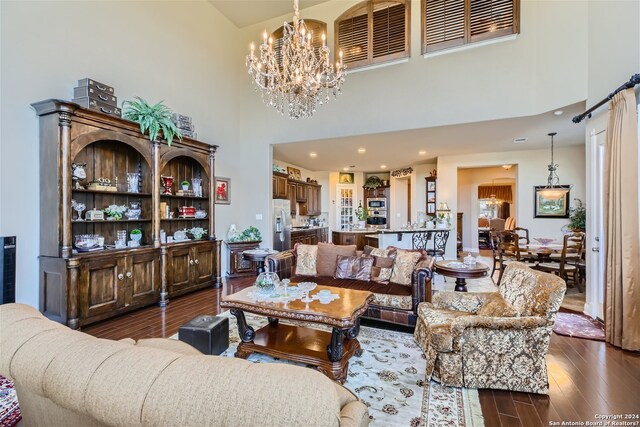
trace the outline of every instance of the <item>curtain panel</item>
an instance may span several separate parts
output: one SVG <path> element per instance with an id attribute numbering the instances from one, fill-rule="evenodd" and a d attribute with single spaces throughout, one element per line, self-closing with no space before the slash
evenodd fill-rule
<path id="1" fill-rule="evenodd" d="M 478 188 L 478 199 L 489 199 L 493 195 L 495 195 L 496 199 L 504 201 L 508 203 L 513 203 L 512 190 L 512 185 L 480 185 Z"/>
<path id="2" fill-rule="evenodd" d="M 638 202 L 639 185 L 638 180 L 638 121 L 635 95 L 633 89 L 627 89 L 615 95 L 610 103 L 605 154 L 603 197 L 604 204 L 605 252 L 606 283 L 605 294 L 605 337 L 607 342 L 627 350 L 636 351 L 640 350 L 640 264 L 640 240 L 638 218 L 639 213 Z"/>

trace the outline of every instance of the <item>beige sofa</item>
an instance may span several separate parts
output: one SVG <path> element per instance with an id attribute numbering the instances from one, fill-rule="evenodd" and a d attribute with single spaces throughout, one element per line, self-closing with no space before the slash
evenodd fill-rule
<path id="1" fill-rule="evenodd" d="M 134 426 L 138 425 L 183 426 L 367 426 L 369 420 L 366 406 L 346 389 L 314 370 L 283 364 L 258 364 L 239 359 L 203 355 L 193 348 L 179 341 L 164 339 L 111 341 L 96 338 L 46 319 L 34 308 L 20 304 L 0 305 L 0 373 L 14 381 L 25 425 L 74 426 Z"/>

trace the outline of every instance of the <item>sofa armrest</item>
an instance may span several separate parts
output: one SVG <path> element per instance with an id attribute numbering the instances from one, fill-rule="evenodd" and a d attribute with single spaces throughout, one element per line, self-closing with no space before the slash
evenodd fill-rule
<path id="1" fill-rule="evenodd" d="M 265 261 L 268 267 L 270 272 L 275 272 L 280 279 L 289 278 L 292 276 L 292 271 L 295 266 L 294 263 L 294 257 L 293 250 L 287 250 L 278 253 L 274 255 L 270 255 L 266 257 Z"/>
<path id="2" fill-rule="evenodd" d="M 462 316 L 453 320 L 451 328 L 453 334 L 459 336 L 466 328 L 484 328 L 498 330 L 515 330 L 532 329 L 550 326 L 548 320 L 543 317 L 534 316 L 516 317 L 499 317 L 477 316 Z"/>
<path id="3" fill-rule="evenodd" d="M 468 312 L 474 314 L 478 311 L 485 301 L 488 296 L 493 293 L 470 293 L 450 291 L 441 291 L 434 294 L 432 301 L 435 308 Z"/>
<path id="4" fill-rule="evenodd" d="M 412 298 L 413 312 L 417 314 L 417 306 L 422 302 L 430 302 L 432 294 L 432 281 L 434 260 L 431 256 L 426 259 L 417 263 L 412 274 Z"/>

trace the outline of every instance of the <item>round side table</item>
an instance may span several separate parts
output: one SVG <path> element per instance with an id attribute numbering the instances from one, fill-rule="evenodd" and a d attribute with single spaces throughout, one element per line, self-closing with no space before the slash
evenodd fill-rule
<path id="1" fill-rule="evenodd" d="M 477 263 L 474 265 L 467 265 L 459 260 L 444 260 L 435 263 L 435 272 L 444 276 L 455 278 L 456 282 L 455 291 L 463 292 L 467 292 L 466 283 L 466 279 L 472 279 L 486 277 L 490 267 L 482 263 Z"/>
<path id="2" fill-rule="evenodd" d="M 272 255 L 279 253 L 280 252 L 275 250 L 269 249 L 250 249 L 252 250 L 247 250 L 243 252 L 243 258 L 248 261 L 257 262 L 258 266 L 257 275 L 265 271 L 264 262 L 267 256 Z"/>

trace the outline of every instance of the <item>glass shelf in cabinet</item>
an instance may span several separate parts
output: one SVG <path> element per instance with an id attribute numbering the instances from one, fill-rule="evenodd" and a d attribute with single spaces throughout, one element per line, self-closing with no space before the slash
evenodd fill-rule
<path id="1" fill-rule="evenodd" d="M 107 191 L 101 190 L 76 189 L 75 189 L 72 189 L 72 193 L 98 194 L 113 195 L 131 196 L 150 197 L 152 193 L 140 192 L 136 193 L 132 192 Z"/>

